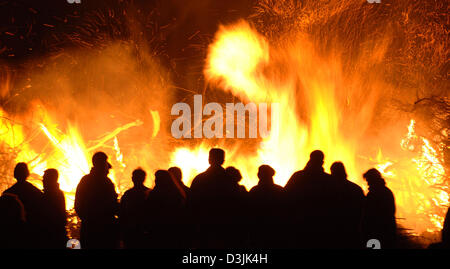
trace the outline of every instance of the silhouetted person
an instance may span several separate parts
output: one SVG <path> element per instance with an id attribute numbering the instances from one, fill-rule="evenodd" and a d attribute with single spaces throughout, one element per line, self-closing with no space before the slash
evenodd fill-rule
<path id="1" fill-rule="evenodd" d="M 235 191 L 245 195 L 247 192 L 246 188 L 238 183 L 242 180 L 242 176 L 239 170 L 232 166 L 225 168 L 225 170 L 227 174 L 227 176 L 231 181 L 231 183 Z"/>
<path id="2" fill-rule="evenodd" d="M 146 201 L 146 220 L 147 246 L 151 248 L 179 248 L 183 247 L 183 232 L 180 228 L 179 225 L 185 221 L 183 220 L 185 207 L 185 202 L 183 197 L 173 181 L 172 177 L 168 171 L 164 170 L 158 170 L 155 174 L 155 187 L 149 194 Z"/>
<path id="3" fill-rule="evenodd" d="M 28 237 L 25 225 L 25 211 L 23 205 L 16 195 L 9 193 L 4 193 L 0 198 L 0 249 L 12 249 L 35 248 L 35 245 L 29 245 L 29 237 Z"/>
<path id="4" fill-rule="evenodd" d="M 254 248 L 278 248 L 283 247 L 285 216 L 285 207 L 283 195 L 283 188 L 280 186 L 275 184 L 273 178 L 275 174 L 275 170 L 271 167 L 267 165 L 261 165 L 258 170 L 258 176 L 259 180 L 258 184 L 251 189 L 249 193 L 250 207 L 248 211 L 251 217 L 249 228 L 250 228 L 251 239 L 251 246 Z"/>
<path id="5" fill-rule="evenodd" d="M 66 229 L 67 219 L 66 208 L 64 193 L 59 189 L 58 176 L 58 171 L 55 169 L 47 169 L 44 173 L 43 177 L 44 195 L 44 213 L 45 245 L 46 248 L 58 249 L 59 248 L 65 249 L 68 238 Z"/>
<path id="6" fill-rule="evenodd" d="M 181 238 L 181 248 L 189 248 L 192 244 L 192 236 L 191 232 L 194 228 L 193 222 L 189 213 L 187 209 L 187 201 L 189 200 L 190 192 L 190 188 L 183 183 L 182 179 L 183 175 L 182 174 L 182 170 L 178 167 L 171 167 L 167 170 L 172 176 L 178 188 L 186 203 L 183 212 L 182 222 L 180 222 L 178 227 L 179 231 L 185 231 L 180 234 Z"/>
<path id="7" fill-rule="evenodd" d="M 370 239 L 378 239 L 381 243 L 381 248 L 384 249 L 394 248 L 396 239 L 396 222 L 395 215 L 396 209 L 394 196 L 390 189 L 386 187 L 385 181 L 382 177 L 380 172 L 376 169 L 372 168 L 367 171 L 363 176 L 369 185 L 369 191 L 365 200 L 365 202 L 362 225 L 364 242 L 366 242 Z"/>
<path id="8" fill-rule="evenodd" d="M 342 162 L 335 162 L 330 166 L 331 174 L 336 183 L 336 187 L 335 192 L 338 196 L 335 202 L 336 210 L 335 209 L 336 235 L 337 243 L 334 247 L 338 248 L 363 248 L 364 246 L 362 241 L 361 228 L 361 222 L 365 196 L 363 190 L 356 184 L 348 180 L 345 168 Z"/>
<path id="9" fill-rule="evenodd" d="M 87 249 L 94 248 L 116 248 L 118 241 L 118 227 L 116 217 L 118 210 L 117 194 L 113 183 L 107 176 L 111 167 L 107 160 L 107 155 L 102 152 L 98 152 L 93 155 L 92 161 L 93 166 L 89 174 L 83 177 L 77 187 L 75 201 L 75 210 L 81 220 L 81 226 L 80 237 L 81 248 Z"/>
<path id="10" fill-rule="evenodd" d="M 201 248 L 223 248 L 228 247 L 229 242 L 226 233 L 228 229 L 234 223 L 231 219 L 232 212 L 232 208 L 229 203 L 233 194 L 233 186 L 222 165 L 225 159 L 225 153 L 222 149 L 214 148 L 209 151 L 209 161 L 210 167 L 204 172 L 196 176 L 192 182 L 191 187 L 190 206 L 193 220 L 196 222 L 196 229 L 194 232 L 196 241 L 195 246 Z"/>
<path id="11" fill-rule="evenodd" d="M 144 235 L 144 221 L 145 201 L 150 190 L 147 186 L 143 186 L 146 178 L 146 172 L 139 168 L 133 171 L 132 176 L 133 187 L 125 192 L 120 201 L 120 212 L 119 217 L 123 238 L 125 248 L 143 248 L 145 243 L 143 239 Z"/>
<path id="12" fill-rule="evenodd" d="M 190 190 L 183 182 L 182 179 L 182 170 L 178 167 L 170 167 L 168 170 L 168 172 L 172 175 L 175 180 L 176 184 L 182 189 L 184 193 L 183 195 L 186 199 L 189 194 Z"/>
<path id="13" fill-rule="evenodd" d="M 238 183 L 242 180 L 242 176 L 239 170 L 232 166 L 225 168 L 225 170 L 227 177 L 230 181 L 231 185 L 231 196 L 228 201 L 230 216 L 230 225 L 224 233 L 228 234 L 227 236 L 228 240 L 227 245 L 230 247 L 238 248 L 242 248 L 247 246 L 249 242 L 249 234 L 248 229 L 245 229 L 249 221 L 248 208 L 248 204 L 249 200 L 248 193 L 245 187 Z"/>
<path id="14" fill-rule="evenodd" d="M 446 249 L 450 249 L 450 206 L 449 209 L 447 211 L 447 213 L 444 222 L 442 232 L 442 239 L 443 245 Z"/>
<path id="15" fill-rule="evenodd" d="M 14 176 L 17 182 L 3 193 L 8 193 L 16 195 L 23 205 L 25 210 L 27 237 L 34 239 L 33 243 L 36 245 L 32 248 L 39 248 L 43 247 L 43 194 L 39 189 L 27 181 L 28 176 L 30 174 L 26 163 L 18 163 L 14 170 Z"/>
<path id="16" fill-rule="evenodd" d="M 443 228 L 441 232 L 441 242 L 434 243 L 428 246 L 428 249 L 450 249 L 450 206 L 447 210 L 447 215 L 446 213 L 445 219 L 443 224 Z"/>
<path id="17" fill-rule="evenodd" d="M 332 239 L 335 234 L 333 204 L 336 199 L 334 191 L 333 181 L 330 175 L 324 172 L 323 166 L 324 162 L 324 153 L 318 150 L 314 150 L 310 155 L 310 159 L 304 169 L 293 174 L 289 180 L 285 187 L 287 197 L 289 201 L 289 207 L 291 219 L 291 230 L 290 228 L 291 247 L 310 248 L 322 248 L 333 247 L 336 242 Z"/>

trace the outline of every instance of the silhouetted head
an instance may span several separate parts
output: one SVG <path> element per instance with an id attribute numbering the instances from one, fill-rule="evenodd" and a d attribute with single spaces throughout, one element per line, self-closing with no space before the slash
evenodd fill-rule
<path id="1" fill-rule="evenodd" d="M 382 176 L 380 172 L 377 169 L 373 168 L 371 169 L 370 169 L 365 173 L 363 175 L 369 186 L 369 188 L 374 187 L 383 186 L 385 185 L 385 181 Z"/>
<path id="2" fill-rule="evenodd" d="M 263 184 L 268 183 L 273 183 L 273 177 L 275 174 L 275 170 L 271 167 L 268 165 L 261 165 L 258 170 L 258 174 L 257 175 L 259 179 L 259 182 Z"/>
<path id="3" fill-rule="evenodd" d="M 110 163 L 107 161 L 108 157 L 104 152 L 97 152 L 93 155 L 92 160 L 93 166 L 95 170 L 100 172 L 105 173 L 106 176 L 112 167 Z"/>
<path id="4" fill-rule="evenodd" d="M 136 168 L 132 173 L 132 181 L 135 187 L 136 186 L 141 186 L 143 185 L 146 178 L 146 172 L 142 169 L 140 168 Z"/>
<path id="5" fill-rule="evenodd" d="M 97 166 L 102 166 L 106 164 L 107 164 L 107 162 L 108 156 L 103 152 L 96 152 L 93 156 L 92 158 L 92 162 L 94 167 Z"/>
<path id="6" fill-rule="evenodd" d="M 324 159 L 324 155 L 322 151 L 318 150 L 314 150 L 316 151 L 311 152 L 309 161 L 308 162 L 305 168 L 305 170 L 313 170 L 311 171 L 323 170 Z"/>
<path id="7" fill-rule="evenodd" d="M 212 148 L 209 152 L 209 164 L 212 166 L 220 166 L 224 163 L 225 157 L 225 151 L 219 148 Z"/>
<path id="8" fill-rule="evenodd" d="M 155 188 L 166 190 L 172 187 L 173 184 L 172 179 L 170 173 L 166 170 L 157 170 L 155 173 Z"/>
<path id="9" fill-rule="evenodd" d="M 182 182 L 182 170 L 178 167 L 170 167 L 168 170 L 168 171 L 178 182 Z"/>
<path id="10" fill-rule="evenodd" d="M 331 175 L 337 178 L 342 179 L 347 179 L 347 174 L 343 163 L 341 162 L 335 162 L 331 165 L 330 169 L 331 171 Z"/>
<path id="11" fill-rule="evenodd" d="M 59 188 L 58 179 L 59 175 L 57 170 L 55 169 L 48 169 L 44 171 L 43 180 L 43 184 L 44 190 L 49 190 L 57 188 Z"/>
<path id="12" fill-rule="evenodd" d="M 29 172 L 27 164 L 23 162 L 17 163 L 14 170 L 14 178 L 19 182 L 27 181 L 26 180 L 30 174 Z"/>
<path id="13" fill-rule="evenodd" d="M 323 152 L 319 150 L 314 150 L 316 151 L 311 152 L 310 157 L 310 161 L 311 161 L 318 164 L 323 165 L 324 161 L 324 154 Z"/>
<path id="14" fill-rule="evenodd" d="M 239 182 L 242 178 L 242 176 L 239 170 L 234 167 L 230 166 L 225 169 L 227 175 L 233 182 L 234 183 L 238 184 Z"/>

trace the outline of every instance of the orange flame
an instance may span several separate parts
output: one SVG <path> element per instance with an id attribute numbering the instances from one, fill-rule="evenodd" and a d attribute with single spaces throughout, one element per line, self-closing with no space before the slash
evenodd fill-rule
<path id="1" fill-rule="evenodd" d="M 362 157 L 359 147 L 367 144 L 363 139 L 372 115 L 380 87 L 387 86 L 363 71 L 371 64 L 363 61 L 357 63 L 361 68 L 361 76 L 367 76 L 373 83 L 373 90 L 366 89 L 366 93 L 361 94 L 359 87 L 370 87 L 362 82 L 362 78 L 355 75 L 348 80 L 341 70 L 338 56 L 327 61 L 316 55 L 307 38 L 302 36 L 280 47 L 273 47 L 246 22 L 242 21 L 229 27 L 222 26 L 217 33 L 215 41 L 209 48 L 205 74 L 210 82 L 217 83 L 224 89 L 246 101 L 278 103 L 280 108 L 275 130 L 269 137 L 263 139 L 256 153 L 243 156 L 239 152 L 239 147 L 245 145 L 236 141 L 236 146 L 223 145 L 228 154 L 226 165 L 234 165 L 240 169 L 244 178 L 242 184 L 249 188 L 257 183 L 256 173 L 258 164 L 269 164 L 277 171 L 275 182 L 284 186 L 292 173 L 304 166 L 308 159 L 309 152 L 316 149 L 324 150 L 326 157 L 325 169 L 334 161 L 342 161 L 346 166 L 350 179 L 363 184 L 360 175 L 371 166 L 379 169 L 388 180 L 388 185 L 396 196 L 398 221 L 416 234 L 438 231 L 442 228 L 443 218 L 448 201 L 448 190 L 434 188 L 435 184 L 442 183 L 445 172 L 437 152 L 426 139 L 420 137 L 421 149 L 417 156 L 406 159 L 402 157 L 388 161 L 379 149 L 376 159 Z M 177 149 L 172 156 L 172 163 L 180 165 L 190 179 L 207 167 L 207 153 L 209 148 L 203 143 L 193 149 Z M 416 136 L 414 132 L 414 121 L 411 121 L 407 138 L 400 142 L 402 148 L 409 147 L 407 141 Z M 381 45 L 375 53 L 377 61 L 384 54 L 385 45 Z M 369 159 L 369 166 L 357 163 Z M 346 84 L 350 84 L 355 90 L 346 90 Z M 396 168 L 398 164 L 403 165 L 402 169 Z"/>
<path id="2" fill-rule="evenodd" d="M 385 43 L 381 42 L 369 60 L 355 60 L 356 74 L 344 74 L 338 56 L 332 55 L 324 59 L 317 54 L 307 35 L 296 35 L 275 46 L 268 41 L 247 23 L 243 21 L 230 26 L 221 27 L 209 49 L 205 74 L 210 83 L 215 83 L 247 102 L 277 103 L 279 108 L 272 126 L 271 136 L 260 140 L 256 151 L 249 153 L 241 153 L 246 143 L 237 139 L 234 145 L 223 144 L 218 146 L 225 148 L 227 155 L 226 165 L 235 165 L 243 175 L 242 183 L 248 189 L 257 183 L 257 167 L 262 164 L 270 164 L 276 171 L 275 182 L 284 186 L 292 173 L 304 167 L 312 150 L 321 149 L 326 153 L 325 169 L 334 161 L 342 161 L 346 166 L 350 179 L 362 184 L 361 175 L 364 170 L 374 166 L 379 169 L 388 180 L 388 185 L 394 192 L 398 207 L 398 217 L 403 219 L 404 225 L 419 234 L 425 231 L 437 231 L 442 228 L 443 218 L 448 200 L 448 189 L 434 187 L 443 183 L 445 174 L 441 153 L 426 139 L 415 134 L 414 121 L 409 124 L 407 137 L 399 143 L 404 152 L 401 156 L 387 157 L 383 155 L 385 148 L 379 148 L 375 158 L 361 158 L 368 155 L 361 149 L 370 143 L 366 137 L 368 129 L 381 89 L 387 87 L 370 68 L 373 61 L 380 61 L 385 51 Z M 104 146 L 107 141 L 113 141 L 112 149 L 115 153 L 115 159 L 119 165 L 112 170 L 111 178 L 115 181 L 114 171 L 138 166 L 140 156 L 127 156 L 123 149 L 123 140 L 120 136 L 120 149 L 118 134 L 129 128 L 142 125 L 143 121 L 137 120 L 107 133 L 92 146 L 88 147 L 78 126 L 70 121 L 62 132 L 52 117 L 58 114 L 41 109 L 40 117 L 32 120 L 39 122 L 40 131 L 50 143 L 50 147 L 35 146 L 27 137 L 28 130 L 22 125 L 9 121 L 7 113 L 1 110 L 0 143 L 12 149 L 21 148 L 15 152 L 14 161 L 26 161 L 33 173 L 41 176 L 44 170 L 51 167 L 59 169 L 61 189 L 66 192 L 68 210 L 73 207 L 74 192 L 81 176 L 89 172 L 91 154 L 96 150 Z M 183 169 L 183 180 L 188 186 L 195 175 L 208 168 L 208 150 L 213 146 L 204 140 L 194 148 L 181 146 L 169 149 L 170 160 L 161 161 L 160 151 L 155 166 L 163 169 L 175 164 Z M 161 121 L 159 111 L 149 110 L 154 126 L 149 138 L 156 139 L 163 130 L 160 126 Z M 32 182 L 41 187 L 41 179 L 34 176 Z M 155 152 L 144 152 L 149 155 Z"/>

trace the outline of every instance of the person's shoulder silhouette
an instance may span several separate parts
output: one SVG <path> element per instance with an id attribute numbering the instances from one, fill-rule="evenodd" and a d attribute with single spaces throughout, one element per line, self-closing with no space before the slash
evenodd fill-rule
<path id="1" fill-rule="evenodd" d="M 14 177 L 17 181 L 15 184 L 3 192 L 6 193 L 15 194 L 21 200 L 25 207 L 26 212 L 28 207 L 32 206 L 35 204 L 39 204 L 41 199 L 43 198 L 43 193 L 36 187 L 32 184 L 27 181 L 30 174 L 28 167 L 26 163 L 21 162 L 17 164 L 14 170 Z"/>
<path id="2" fill-rule="evenodd" d="M 363 176 L 366 180 L 369 186 L 369 191 L 367 195 L 368 202 L 375 202 L 368 205 L 373 206 L 377 211 L 373 212 L 379 214 L 388 214 L 392 216 L 395 215 L 396 208 L 395 207 L 395 200 L 394 196 L 392 192 L 386 185 L 386 183 L 380 172 L 377 169 L 373 168 L 367 171 Z"/>
<path id="3" fill-rule="evenodd" d="M 334 162 L 330 168 L 332 177 L 334 181 L 335 200 L 333 204 L 335 214 L 333 220 L 335 232 L 335 236 L 337 243 L 336 247 L 343 248 L 361 248 L 363 247 L 360 227 L 365 197 L 362 188 L 347 179 L 347 173 L 342 162 Z"/>
<path id="4" fill-rule="evenodd" d="M 348 180 L 346 170 L 342 162 L 334 162 L 330 168 L 332 177 L 338 188 L 342 195 L 345 195 L 347 199 L 353 199 L 354 202 L 361 204 L 364 197 L 364 192 L 360 186 Z"/>
<path id="5" fill-rule="evenodd" d="M 366 196 L 364 209 L 362 229 L 366 240 L 374 238 L 380 240 L 382 248 L 391 248 L 395 247 L 396 235 L 396 222 L 395 215 L 396 211 L 395 200 L 393 193 L 386 185 L 386 183 L 380 172 L 377 169 L 373 168 L 367 171 L 363 176 L 369 185 L 369 191 Z"/>
<path id="6" fill-rule="evenodd" d="M 290 244 L 295 247 L 320 248 L 329 247 L 330 240 L 332 233 L 333 205 L 335 202 L 335 195 L 331 175 L 325 172 L 323 167 L 325 156 L 323 152 L 319 150 L 315 150 L 310 153 L 310 158 L 303 170 L 296 172 L 289 180 L 285 187 L 286 196 L 288 203 L 288 215 L 290 219 L 289 230 L 291 240 Z"/>
<path id="7" fill-rule="evenodd" d="M 283 189 L 282 187 L 274 183 L 274 182 L 273 178 L 275 174 L 275 170 L 271 167 L 268 165 L 261 165 L 258 169 L 258 173 L 257 175 L 259 179 L 259 181 L 257 185 L 253 187 L 249 192 L 253 194 L 258 193 L 280 193 L 284 190 Z"/>
<path id="8" fill-rule="evenodd" d="M 299 197 L 300 193 L 304 191 L 306 195 L 315 194 L 318 192 L 330 189 L 331 179 L 331 175 L 325 172 L 323 166 L 325 157 L 323 152 L 319 150 L 314 150 L 316 151 L 311 152 L 309 161 L 307 163 L 304 169 L 296 172 L 290 178 L 285 186 L 285 190 L 290 196 Z"/>
<path id="9" fill-rule="evenodd" d="M 26 248 L 25 243 L 28 235 L 26 234 L 25 223 L 26 220 L 24 207 L 22 203 L 16 195 L 9 193 L 4 193 L 0 198 L 0 249 L 21 249 Z"/>
<path id="10" fill-rule="evenodd" d="M 57 169 L 47 169 L 44 173 L 43 179 L 44 193 L 44 205 L 45 217 L 46 247 L 49 248 L 65 248 L 68 239 L 66 229 L 67 219 L 66 208 L 64 193 L 59 188 L 58 178 L 59 176 Z"/>
<path id="11" fill-rule="evenodd" d="M 191 191 L 194 196 L 198 194 L 203 195 L 211 196 L 218 192 L 220 193 L 226 191 L 231 188 L 230 182 L 227 178 L 227 175 L 225 170 L 222 166 L 225 160 L 225 153 L 223 149 L 217 148 L 212 148 L 209 153 L 209 162 L 210 166 L 205 172 L 201 173 L 194 178 L 191 185 Z"/>
<path id="12" fill-rule="evenodd" d="M 150 190 L 149 188 L 144 185 L 144 184 L 146 177 L 146 173 L 143 169 L 139 168 L 136 168 L 132 173 L 132 177 L 133 187 L 127 190 L 124 194 L 121 199 L 121 203 L 125 204 L 129 202 L 131 202 L 131 204 L 135 204 L 135 202 L 143 201 L 148 194 Z"/>
<path id="13" fill-rule="evenodd" d="M 195 220 L 196 232 L 194 236 L 197 242 L 197 247 L 204 248 L 209 248 L 228 247 L 232 232 L 230 230 L 233 220 L 230 216 L 234 215 L 234 209 L 236 205 L 236 200 L 232 201 L 236 193 L 234 190 L 232 181 L 229 178 L 225 170 L 222 166 L 225 160 L 225 151 L 219 148 L 212 148 L 209 153 L 209 161 L 210 167 L 204 172 L 196 176 L 192 182 L 190 190 L 191 195 L 189 204 L 191 215 L 191 219 Z"/>
<path id="14" fill-rule="evenodd" d="M 240 194 L 243 194 L 247 193 L 245 186 L 239 184 L 239 183 L 242 179 L 242 176 L 239 170 L 232 166 L 230 166 L 225 169 L 225 170 L 227 177 L 232 185 L 234 191 Z"/>
<path id="15" fill-rule="evenodd" d="M 444 222 L 442 232 L 442 241 L 447 248 L 450 248 L 450 208 L 449 206 Z"/>
<path id="16" fill-rule="evenodd" d="M 158 206 L 162 206 L 162 205 L 174 208 L 181 208 L 184 204 L 184 199 L 183 195 L 181 191 L 177 186 L 171 174 L 166 170 L 157 170 L 155 173 L 155 186 L 149 194 L 147 198 L 147 203 L 149 203 Z"/>
<path id="17" fill-rule="evenodd" d="M 29 236 L 33 236 L 36 238 L 35 243 L 37 248 L 41 248 L 43 245 L 43 222 L 44 218 L 43 203 L 43 193 L 35 186 L 27 181 L 30 174 L 26 163 L 21 162 L 16 165 L 14 171 L 14 176 L 17 181 L 15 184 L 8 189 L 4 191 L 4 194 L 15 194 L 24 207 L 26 218 L 26 229 Z"/>
<path id="18" fill-rule="evenodd" d="M 144 185 L 146 177 L 146 172 L 140 168 L 136 168 L 132 173 L 132 177 L 133 187 L 125 191 L 120 201 L 120 216 L 123 221 L 127 220 L 128 222 L 128 217 L 134 218 L 138 212 L 141 208 L 147 196 L 150 191 L 150 189 Z"/>
<path id="19" fill-rule="evenodd" d="M 117 212 L 118 209 L 117 196 L 113 182 L 108 177 L 109 171 L 112 167 L 110 163 L 107 160 L 108 158 L 106 154 L 102 152 L 98 152 L 93 155 L 92 160 L 93 166 L 89 174 L 82 177 L 76 189 L 75 206 L 75 210 L 82 220 L 85 218 L 110 217 L 114 216 Z"/>
<path id="20" fill-rule="evenodd" d="M 44 173 L 43 177 L 44 197 L 45 202 L 49 205 L 54 207 L 58 212 L 61 215 L 57 217 L 61 220 L 66 219 L 65 210 L 65 198 L 64 193 L 60 190 L 58 180 L 59 174 L 56 169 L 47 169 Z"/>
<path id="21" fill-rule="evenodd" d="M 36 187 L 32 184 L 27 181 L 30 174 L 26 163 L 18 163 L 14 170 L 14 176 L 17 181 L 15 184 L 8 189 L 3 192 L 8 193 L 16 195 L 21 202 L 23 203 L 27 217 L 27 222 L 35 223 L 40 222 L 42 215 L 42 211 L 43 193 Z"/>
<path id="22" fill-rule="evenodd" d="M 443 225 L 443 229 L 441 231 L 441 241 L 439 242 L 433 243 L 428 246 L 428 249 L 450 249 L 450 206 L 447 210 L 447 213 L 445 217 Z"/>
<path id="23" fill-rule="evenodd" d="M 96 152 L 92 158 L 93 167 L 88 175 L 83 176 L 77 187 L 75 197 L 75 210 L 81 220 L 81 245 L 85 248 L 113 248 L 117 247 L 118 231 L 116 215 L 118 215 L 119 208 L 119 204 L 117 200 L 118 196 L 115 190 L 114 184 L 108 177 L 109 171 L 113 166 L 107 161 L 108 157 L 104 152 Z"/>
<path id="24" fill-rule="evenodd" d="M 251 226 L 254 227 L 250 232 L 250 244 L 252 247 L 271 248 L 277 248 L 282 247 L 284 237 L 283 228 L 285 231 L 285 216 L 283 198 L 283 188 L 280 186 L 275 184 L 273 178 L 275 174 L 275 170 L 268 165 L 261 165 L 258 169 L 258 175 L 259 180 L 258 184 L 251 189 L 249 193 L 250 217 Z"/>
<path id="25" fill-rule="evenodd" d="M 182 179 L 183 177 L 182 170 L 178 167 L 174 166 L 169 168 L 168 171 L 171 175 L 173 178 L 175 183 L 180 190 L 181 188 L 182 194 L 186 199 L 190 192 L 190 188 L 185 185 Z"/>
<path id="26" fill-rule="evenodd" d="M 144 185 L 146 177 L 146 173 L 142 168 L 137 168 L 132 173 L 132 177 L 133 187 L 127 190 L 122 197 L 120 201 L 119 219 L 121 228 L 124 245 L 125 248 L 140 248 L 145 247 L 144 237 L 145 207 L 145 202 L 150 189 Z"/>
<path id="27" fill-rule="evenodd" d="M 166 170 L 157 170 L 155 173 L 155 186 L 150 192 L 145 202 L 146 204 L 146 222 L 147 240 L 149 248 L 177 248 L 184 245 L 185 238 L 182 230 L 179 226 L 184 223 L 184 219 L 185 201 L 180 189 L 177 186 L 171 174 Z"/>

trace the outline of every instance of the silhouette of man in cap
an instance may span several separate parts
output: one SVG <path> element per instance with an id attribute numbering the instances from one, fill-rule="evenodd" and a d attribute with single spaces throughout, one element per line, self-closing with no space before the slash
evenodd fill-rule
<path id="1" fill-rule="evenodd" d="M 92 160 L 93 166 L 89 174 L 82 177 L 76 189 L 75 207 L 76 212 L 81 220 L 80 242 L 82 248 L 116 248 L 118 240 L 118 228 L 116 216 L 118 213 L 118 206 L 117 195 L 114 184 L 108 177 L 109 170 L 112 168 L 105 153 L 101 152 L 97 152 L 93 156 Z"/>

